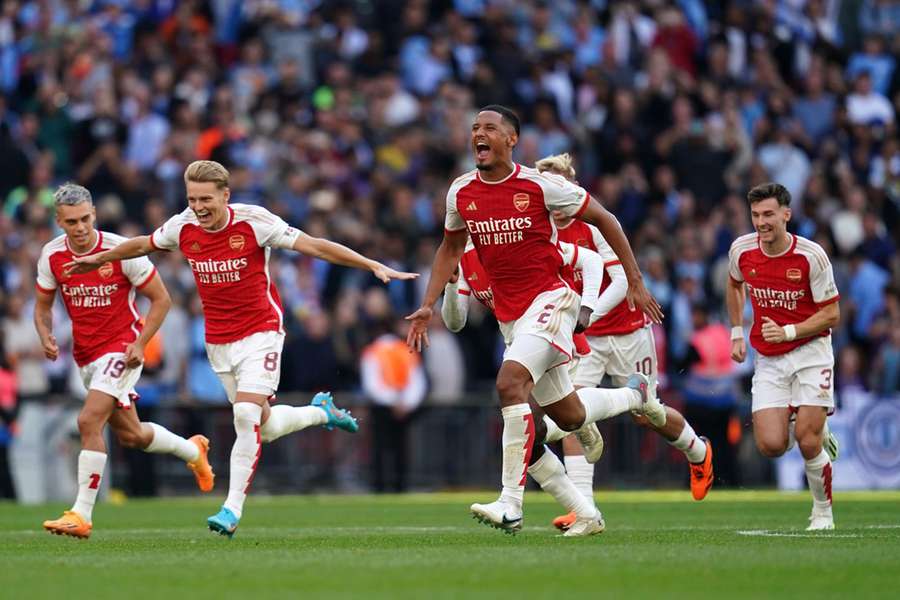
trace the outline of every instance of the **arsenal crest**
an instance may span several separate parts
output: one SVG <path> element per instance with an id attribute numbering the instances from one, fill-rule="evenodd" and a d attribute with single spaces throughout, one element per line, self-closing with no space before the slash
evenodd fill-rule
<path id="1" fill-rule="evenodd" d="M 102 265 L 98 268 L 98 273 L 100 277 L 105 279 L 110 277 L 114 274 L 114 269 L 112 263 L 107 262 Z"/>
<path id="2" fill-rule="evenodd" d="M 231 235 L 228 241 L 229 245 L 232 250 L 242 250 L 245 245 L 245 239 L 243 235 Z"/>
<path id="3" fill-rule="evenodd" d="M 518 211 L 523 212 L 527 209 L 530 203 L 530 196 L 526 193 L 517 193 L 513 195 L 513 202 L 515 207 Z"/>
<path id="4" fill-rule="evenodd" d="M 800 269 L 796 269 L 792 268 L 793 269 L 787 269 L 786 274 L 786 278 L 790 281 L 795 282 L 799 282 L 802 278 L 802 273 Z"/>
<path id="5" fill-rule="evenodd" d="M 588 243 L 586 239 L 578 239 L 575 243 L 577 246 L 587 248 L 589 247 Z"/>

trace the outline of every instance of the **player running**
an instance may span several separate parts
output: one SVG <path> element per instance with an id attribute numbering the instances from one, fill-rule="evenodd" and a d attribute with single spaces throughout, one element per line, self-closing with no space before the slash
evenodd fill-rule
<path id="1" fill-rule="evenodd" d="M 808 530 L 834 530 L 832 507 L 832 459 L 823 447 L 827 414 L 833 412 L 833 356 L 830 331 L 839 321 L 839 295 L 828 256 L 817 243 L 787 232 L 787 224 L 791 217 L 791 195 L 785 187 L 775 182 L 752 187 L 747 196 L 755 232 L 734 240 L 729 253 L 729 277 L 726 293 L 727 306 L 732 327 L 732 358 L 740 363 L 747 357 L 742 323 L 746 289 L 749 293 L 754 315 L 749 340 L 758 353 L 752 383 L 753 426 L 757 447 L 767 457 L 781 456 L 793 446 L 794 438 L 799 445 L 813 502 Z M 791 416 L 796 419 L 792 437 Z"/>
<path id="2" fill-rule="evenodd" d="M 496 527 L 509 530 L 521 528 L 524 477 L 529 449 L 534 446 L 535 428 L 528 401 L 530 395 L 563 430 L 573 431 L 593 422 L 629 410 L 640 410 L 655 422 L 664 422 L 665 411 L 656 398 L 647 395 L 648 379 L 636 373 L 627 387 L 615 390 L 587 389 L 574 391 L 565 366 L 572 354 L 572 336 L 579 310 L 579 296 L 560 279 L 561 257 L 557 247 L 557 233 L 549 212 L 553 210 L 596 223 L 621 260 L 629 282 L 628 298 L 656 319 L 663 318 L 658 305 L 646 289 L 627 240 L 615 219 L 580 187 L 556 175 L 542 173 L 512 162 L 512 151 L 519 138 L 519 119 L 510 109 L 493 104 L 480 110 L 471 129 L 471 140 L 476 168 L 453 181 L 448 191 L 444 238 L 434 258 L 431 277 L 420 308 L 408 317 L 412 322 L 407 342 L 414 349 L 427 345 L 427 327 L 433 313 L 432 307 L 462 257 L 469 235 L 492 285 L 495 312 L 507 345 L 496 383 L 504 421 L 502 492 L 496 503 L 471 505 L 472 512 Z"/>
<path id="3" fill-rule="evenodd" d="M 209 440 L 200 434 L 184 440 L 156 423 L 140 422 L 133 402 L 137 397 L 133 389 L 140 377 L 145 346 L 162 324 L 171 303 L 167 290 L 151 262 L 146 257 L 113 262 L 101 259 L 95 272 L 67 275 L 63 266 L 80 256 L 96 256 L 124 241 L 122 237 L 95 229 L 96 215 L 90 192 L 79 185 L 65 184 L 55 192 L 56 222 L 65 233 L 44 245 L 37 266 L 36 299 L 34 318 L 46 358 L 56 361 L 60 352 L 53 333 L 52 306 L 58 289 L 72 323 L 74 346 L 73 355 L 88 394 L 77 420 L 82 442 L 77 467 L 78 492 L 75 504 L 58 519 L 43 522 L 43 527 L 52 533 L 88 539 L 92 530 L 92 512 L 108 458 L 102 428 L 108 423 L 122 445 L 154 453 L 172 454 L 187 462 L 201 490 L 207 492 L 213 488 L 214 474 L 207 459 Z M 136 290 L 152 302 L 144 323 L 134 303 Z"/>
<path id="4" fill-rule="evenodd" d="M 262 207 L 229 203 L 229 172 L 215 161 L 194 161 L 184 173 L 189 208 L 170 219 L 150 235 L 133 238 L 108 251 L 74 260 L 69 267 L 76 272 L 94 269 L 104 262 L 142 256 L 157 250 L 180 250 L 191 267 L 203 306 L 206 328 L 207 354 L 232 403 L 236 438 L 231 454 L 229 493 L 221 510 L 206 521 L 210 529 L 231 538 L 240 522 L 243 506 L 261 454 L 261 444 L 317 424 L 356 433 L 359 424 L 349 413 L 336 407 L 329 393 L 317 393 L 310 406 L 298 407 L 268 404 L 278 388 L 284 334 L 282 305 L 269 270 L 269 259 L 272 248 L 292 250 L 337 264 L 369 270 L 382 281 L 416 278 L 416 274 L 398 272 L 336 243 L 304 234 Z"/>
<path id="5" fill-rule="evenodd" d="M 595 250 L 603 259 L 607 276 L 603 278 L 600 296 L 595 311 L 604 316 L 585 331 L 590 351 L 577 359 L 573 381 L 575 388 L 592 388 L 600 385 L 605 375 L 610 375 L 614 386 L 623 386 L 633 372 L 642 372 L 650 381 L 648 393 L 655 396 L 657 384 L 657 355 L 650 322 L 642 312 L 630 308 L 625 300 L 627 280 L 617 257 L 595 226 L 555 213 L 554 218 L 560 240 Z M 635 416 L 636 422 L 657 432 L 670 444 L 682 451 L 689 463 L 692 496 L 696 501 L 705 498 L 713 482 L 712 447 L 708 440 L 697 435 L 681 413 L 667 405 L 665 424 L 658 426 L 639 416 Z M 566 471 L 582 493 L 593 501 L 593 461 L 586 460 L 580 443 L 565 433 L 551 428 L 547 442 L 562 440 Z M 535 164 L 538 171 L 554 173 L 574 182 L 575 172 L 570 155 L 564 154 L 543 158 Z M 567 282 L 577 292 L 582 293 L 582 277 L 577 268 L 565 270 Z M 565 531 L 575 522 L 576 515 L 571 513 L 553 519 L 554 526 Z"/>
<path id="6" fill-rule="evenodd" d="M 566 532 L 566 537 L 577 537 L 602 533 L 605 528 L 605 523 L 591 496 L 584 496 L 567 475 L 564 467 L 554 453 L 545 447 L 544 442 L 548 428 L 559 429 L 553 422 L 532 406 L 536 432 L 533 447 L 528 457 L 527 473 L 546 491 L 573 515 L 573 520 Z M 474 245 L 469 241 L 458 268 L 445 288 L 441 311 L 442 318 L 449 331 L 456 333 L 465 326 L 468 314 L 468 297 L 474 297 L 493 313 L 494 309 L 493 290 L 488 276 L 480 262 Z M 601 316 L 595 309 L 603 276 L 603 261 L 597 253 L 566 243 L 559 244 L 563 265 L 583 273 L 583 285 L 586 292 L 582 298 L 578 330 L 583 330 Z M 584 453 L 592 456 L 595 462 L 603 452 L 603 440 L 595 424 L 580 429 L 581 435 L 577 440 L 585 445 Z M 577 352 L 588 352 L 587 341 L 582 333 L 577 333 L 572 340 Z M 505 529 L 513 534 L 517 529 Z"/>

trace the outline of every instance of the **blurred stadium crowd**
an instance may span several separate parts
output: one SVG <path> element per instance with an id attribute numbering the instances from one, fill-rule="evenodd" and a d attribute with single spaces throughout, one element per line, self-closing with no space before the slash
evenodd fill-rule
<path id="1" fill-rule="evenodd" d="M 842 323 L 834 336 L 838 364 L 837 385 L 890 393 L 900 390 L 900 150 L 896 121 L 900 103 L 900 3 L 879 0 L 581 1 L 446 0 L 442 1 L 193 0 L 6 0 L 0 14 L 0 264 L 6 367 L 17 372 L 20 399 L 70 390 L 70 360 L 46 364 L 30 320 L 34 271 L 41 245 L 58 233 L 53 221 L 53 186 L 72 179 L 93 191 L 100 227 L 130 236 L 148 232 L 185 206 L 182 169 L 197 157 L 217 159 L 232 170 L 232 201 L 263 205 L 311 234 L 334 239 L 424 278 L 383 287 L 373 277 L 290 254 L 275 258 L 275 271 L 290 320 L 282 390 L 357 389 L 361 348 L 417 305 L 442 231 L 445 190 L 455 176 L 470 169 L 469 124 L 478 106 L 499 102 L 517 109 L 525 122 L 516 158 L 527 165 L 548 154 L 569 151 L 577 157 L 579 180 L 623 222 L 652 290 L 668 314 L 661 337 L 669 385 L 675 388 L 698 306 L 714 319 L 722 317 L 728 246 L 735 237 L 751 230 L 744 191 L 768 179 L 786 184 L 793 196 L 793 230 L 820 243 L 832 258 L 841 295 Z M 155 352 L 149 352 L 145 396 L 225 402 L 218 383 L 206 364 L 199 304 L 190 271 L 178 257 L 160 253 L 154 257 L 175 300 Z M 432 350 L 424 356 L 432 403 L 451 403 L 467 390 L 490 387 L 501 351 L 492 319 L 475 310 L 462 336 L 452 336 L 435 323 Z M 57 337 L 64 342 L 68 327 L 61 312 L 56 319 Z"/>

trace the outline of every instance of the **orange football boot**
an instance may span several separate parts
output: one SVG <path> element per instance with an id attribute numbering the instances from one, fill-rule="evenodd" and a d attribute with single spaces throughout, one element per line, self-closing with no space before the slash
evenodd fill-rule
<path id="1" fill-rule="evenodd" d="M 197 484 L 202 492 L 210 492 L 214 486 L 215 475 L 209 462 L 208 457 L 209 440 L 205 436 L 197 434 L 191 437 L 189 441 L 193 443 L 198 447 L 199 455 L 195 461 L 186 464 L 194 473 Z"/>
<path id="2" fill-rule="evenodd" d="M 86 521 L 82 516 L 75 512 L 71 511 L 65 511 L 60 519 L 44 521 L 43 526 L 47 531 L 57 535 L 65 535 L 85 539 L 89 538 L 92 530 L 92 523 Z"/>
<path id="3" fill-rule="evenodd" d="M 699 463 L 689 463 L 691 490 L 693 498 L 698 501 L 703 500 L 712 486 L 714 477 L 712 458 L 713 454 L 711 444 L 706 437 L 700 435 L 699 439 L 703 440 L 706 445 L 707 450 L 703 462 Z"/>
<path id="4" fill-rule="evenodd" d="M 566 531 L 570 528 L 577 518 L 575 512 L 570 512 L 570 513 L 555 518 L 552 523 L 556 528 L 562 531 Z"/>

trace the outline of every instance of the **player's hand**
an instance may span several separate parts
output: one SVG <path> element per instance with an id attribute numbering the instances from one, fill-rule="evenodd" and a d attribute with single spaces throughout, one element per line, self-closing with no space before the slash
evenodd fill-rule
<path id="1" fill-rule="evenodd" d="M 745 341 L 743 338 L 732 340 L 731 347 L 731 359 L 741 364 L 745 360 L 746 356 L 746 346 Z"/>
<path id="2" fill-rule="evenodd" d="M 55 336 L 51 334 L 44 340 L 42 340 L 43 352 L 45 357 L 54 362 L 59 356 L 59 350 Z"/>
<path id="3" fill-rule="evenodd" d="M 459 269 L 459 265 L 457 265 L 450 277 L 448 281 L 449 284 L 453 284 L 457 282 L 459 278 L 460 271 Z"/>
<path id="4" fill-rule="evenodd" d="M 142 365 L 144 361 L 144 345 L 135 342 L 126 346 L 125 355 L 125 361 L 127 368 L 132 369 Z"/>
<path id="5" fill-rule="evenodd" d="M 629 281 L 626 295 L 626 299 L 631 310 L 638 308 L 648 315 L 653 322 L 658 324 L 662 323 L 664 316 L 660 305 L 647 289 L 641 279 L 635 282 Z"/>
<path id="6" fill-rule="evenodd" d="M 593 309 L 583 305 L 580 309 L 576 325 L 574 331 L 576 333 L 581 333 L 589 327 L 592 313 L 593 315 Z"/>
<path id="7" fill-rule="evenodd" d="M 405 317 L 405 319 L 411 322 L 409 330 L 407 334 L 407 344 L 411 352 L 416 351 L 421 352 L 424 346 L 426 349 L 429 345 L 427 329 L 432 318 L 433 312 L 432 308 L 423 306 L 412 314 Z"/>
<path id="8" fill-rule="evenodd" d="M 107 261 L 105 259 L 99 258 L 102 254 L 95 254 L 86 256 L 74 257 L 73 260 L 63 265 L 64 274 L 68 276 L 75 274 L 81 274 L 90 272 L 98 268 Z"/>
<path id="9" fill-rule="evenodd" d="M 771 343 L 778 343 L 786 341 L 786 335 L 784 329 L 773 321 L 771 318 L 763 316 L 762 319 L 763 321 L 761 331 L 764 341 Z"/>
<path id="10" fill-rule="evenodd" d="M 409 280 L 419 278 L 419 273 L 397 271 L 379 263 L 372 267 L 373 274 L 384 283 L 389 283 L 392 279 L 401 280 Z"/>

